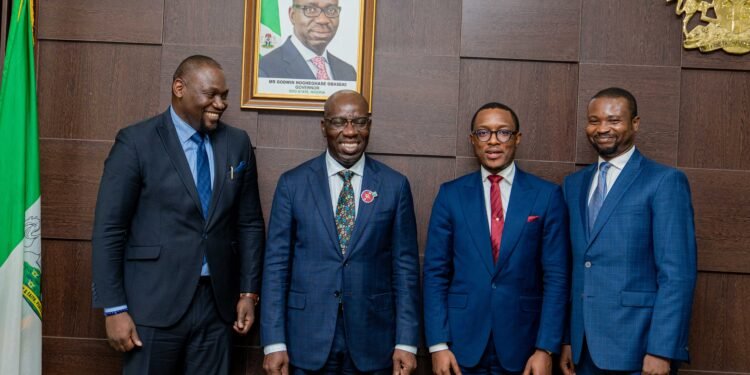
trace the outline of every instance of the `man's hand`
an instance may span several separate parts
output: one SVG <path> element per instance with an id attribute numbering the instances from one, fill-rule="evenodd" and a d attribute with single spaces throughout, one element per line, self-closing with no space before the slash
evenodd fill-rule
<path id="1" fill-rule="evenodd" d="M 275 374 L 288 375 L 289 373 L 289 359 L 288 355 L 286 351 L 279 351 L 268 354 L 264 357 L 263 367 L 267 374 L 271 375 Z"/>
<path id="2" fill-rule="evenodd" d="M 127 312 L 109 316 L 105 318 L 105 324 L 108 341 L 111 347 L 120 352 L 127 352 L 131 350 L 135 347 L 142 347 L 142 344 L 137 333 L 135 325 L 132 319 Z"/>
<path id="3" fill-rule="evenodd" d="M 233 328 L 238 334 L 243 335 L 247 334 L 254 322 L 255 316 L 255 300 L 248 296 L 243 296 L 238 299 L 236 310 L 237 310 L 237 318 L 234 323 Z"/>
<path id="4" fill-rule="evenodd" d="M 666 375 L 670 373 L 670 368 L 671 362 L 670 360 L 658 357 L 648 354 L 646 354 L 644 358 L 642 372 L 643 375 Z"/>
<path id="5" fill-rule="evenodd" d="M 396 375 L 398 374 L 407 375 L 414 371 L 417 367 L 416 356 L 409 352 L 398 349 L 395 349 L 393 355 L 393 374 Z"/>
<path id="6" fill-rule="evenodd" d="M 551 355 L 546 352 L 542 350 L 537 349 L 533 355 L 528 359 L 526 366 L 524 370 L 523 375 L 552 375 L 552 359 Z"/>
<path id="7" fill-rule="evenodd" d="M 573 359 L 571 345 L 561 345 L 561 352 L 559 365 L 564 375 L 575 375 L 575 365 Z"/>
<path id="8" fill-rule="evenodd" d="M 441 375 L 450 375 L 452 369 L 453 374 L 460 375 L 461 372 L 454 355 L 451 350 L 446 349 L 431 353 L 432 361 L 432 369 L 434 374 Z"/>

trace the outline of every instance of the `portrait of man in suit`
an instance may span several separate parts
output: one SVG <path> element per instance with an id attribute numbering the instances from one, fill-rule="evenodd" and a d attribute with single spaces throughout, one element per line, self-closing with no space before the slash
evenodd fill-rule
<path id="1" fill-rule="evenodd" d="M 336 35 L 341 19 L 341 7 L 338 0 L 293 0 L 292 4 L 288 9 L 288 16 L 293 28 L 292 32 L 282 45 L 260 58 L 259 65 L 258 77 L 321 80 L 357 81 L 356 69 L 348 63 L 332 54 L 327 48 Z"/>
<path id="2" fill-rule="evenodd" d="M 409 182 L 403 175 L 365 154 L 372 125 L 367 102 L 361 94 L 349 90 L 336 92 L 327 99 L 320 127 L 328 149 L 322 154 L 283 174 L 277 184 L 270 216 L 264 266 L 261 312 L 261 343 L 265 352 L 264 368 L 270 374 L 346 374 L 355 373 L 374 374 L 409 373 L 416 368 L 416 352 L 419 339 L 419 258 L 412 196 Z"/>
<path id="3" fill-rule="evenodd" d="M 184 59 L 174 72 L 171 88 L 171 106 L 163 113 L 119 131 L 105 164 L 97 200 L 93 233 L 92 290 L 94 307 L 104 308 L 107 334 L 111 347 L 124 353 L 123 374 L 228 374 L 232 327 L 239 334 L 246 334 L 255 320 L 254 309 L 260 289 L 264 226 L 259 199 L 255 156 L 247 133 L 221 122 L 221 117 L 227 106 L 228 89 L 221 66 L 210 57 L 195 55 Z"/>
<path id="4" fill-rule="evenodd" d="M 586 136 L 598 154 L 598 161 L 566 178 L 563 185 L 564 195 L 568 206 L 572 249 L 572 278 L 569 345 L 564 345 L 561 356 L 561 368 L 567 374 L 602 374 L 623 373 L 666 374 L 677 371 L 678 362 L 688 360 L 688 336 L 696 274 L 696 248 L 693 207 L 687 178 L 681 171 L 655 162 L 642 155 L 633 143 L 641 125 L 636 100 L 631 93 L 621 88 L 612 87 L 599 92 L 588 102 Z"/>
<path id="5" fill-rule="evenodd" d="M 521 142 L 520 124 L 516 113 L 506 105 L 492 101 L 479 108 L 471 121 L 469 140 L 481 166 L 480 170 L 443 184 L 434 203 L 430 220 L 423 272 L 424 312 L 426 340 L 432 357 L 433 371 L 437 374 L 516 374 L 550 375 L 552 370 L 552 353 L 558 353 L 563 335 L 566 307 L 568 299 L 569 248 L 567 214 L 560 187 L 523 171 L 514 161 L 515 153 Z"/>

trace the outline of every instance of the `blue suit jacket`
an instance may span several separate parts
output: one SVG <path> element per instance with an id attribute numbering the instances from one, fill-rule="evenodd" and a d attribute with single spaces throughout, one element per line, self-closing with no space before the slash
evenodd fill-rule
<path id="1" fill-rule="evenodd" d="M 569 244 L 567 229 L 567 215 L 560 187 L 540 179 L 517 168 L 506 215 L 498 263 L 493 265 L 490 236 L 480 172 L 475 172 L 442 185 L 433 207 L 424 262 L 424 311 L 427 346 L 448 342 L 460 365 L 471 367 L 478 363 L 492 333 L 497 354 L 506 371 L 521 371 L 536 347 L 557 352 L 562 339 L 568 295 Z"/>
<path id="2" fill-rule="evenodd" d="M 260 58 L 259 65 L 259 77 L 299 79 L 305 79 L 316 80 L 315 76 L 302 56 L 291 41 L 289 37 L 280 47 Z M 349 64 L 328 52 L 328 62 L 332 72 L 331 79 L 343 81 L 356 81 L 357 78 L 355 69 Z"/>
<path id="3" fill-rule="evenodd" d="M 567 177 L 564 183 L 564 195 L 569 208 L 573 261 L 570 336 L 575 362 L 579 361 L 584 333 L 592 359 L 602 369 L 640 371 L 645 353 L 683 361 L 688 360 L 688 335 L 696 273 L 696 248 L 692 207 L 688 181 L 682 172 L 647 159 L 636 150 L 608 193 L 592 230 L 588 233 L 587 205 L 589 189 L 596 170 L 596 163 Z"/>
<path id="4" fill-rule="evenodd" d="M 410 185 L 404 176 L 367 156 L 361 190 L 377 191 L 377 197 L 370 203 L 360 202 L 354 229 L 346 255 L 342 255 L 337 237 L 324 154 L 285 173 L 280 177 L 274 197 L 270 219 L 263 279 L 261 321 L 261 345 L 286 343 L 292 365 L 314 371 L 324 366 L 334 338 L 340 298 L 342 302 L 349 353 L 360 372 L 392 367 L 392 351 L 396 344 L 417 346 L 419 338 L 419 259 L 416 236 L 416 225 Z"/>

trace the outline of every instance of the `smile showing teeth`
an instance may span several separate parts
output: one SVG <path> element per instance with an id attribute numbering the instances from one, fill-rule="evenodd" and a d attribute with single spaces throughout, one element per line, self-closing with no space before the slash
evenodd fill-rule
<path id="1" fill-rule="evenodd" d="M 206 117 L 211 120 L 217 120 L 220 118 L 220 114 L 211 112 L 206 112 Z"/>

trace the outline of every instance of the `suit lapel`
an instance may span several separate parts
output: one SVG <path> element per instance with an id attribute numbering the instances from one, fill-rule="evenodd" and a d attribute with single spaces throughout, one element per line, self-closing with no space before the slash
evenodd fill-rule
<path id="1" fill-rule="evenodd" d="M 516 170 L 504 223 L 498 262 L 497 263 L 496 272 L 499 272 L 507 262 L 514 250 L 526 223 L 531 209 L 536 199 L 538 191 L 532 187 L 527 180 L 524 172 L 517 167 Z"/>
<path id="2" fill-rule="evenodd" d="M 352 235 L 350 240 L 346 257 L 349 257 L 351 253 L 357 250 L 356 244 L 362 236 L 371 215 L 377 206 L 378 202 L 382 201 L 382 199 L 375 199 L 370 203 L 360 202 Z M 381 182 L 377 167 L 368 156 L 365 160 L 365 167 L 361 187 L 361 191 L 368 190 L 378 192 Z M 361 197 L 354 197 L 355 201 Z"/>
<path id="3" fill-rule="evenodd" d="M 614 184 L 607 194 L 591 231 L 587 248 L 591 245 L 616 207 L 622 199 L 625 193 L 636 179 L 641 170 L 641 165 L 642 157 L 636 149 L 633 154 L 618 177 Z"/>
<path id="4" fill-rule="evenodd" d="M 588 197 L 594 175 L 598 168 L 597 167 L 598 163 L 594 162 L 588 167 L 583 174 L 580 188 L 579 207 L 581 226 L 588 240 L 590 236 L 588 225 Z"/>
<path id="5" fill-rule="evenodd" d="M 310 165 L 312 172 L 308 176 L 308 184 L 311 190 L 313 199 L 317 208 L 326 231 L 339 256 L 341 256 L 340 245 L 339 247 L 338 237 L 336 232 L 328 179 L 325 163 L 325 153 L 319 157 Z"/>
<path id="6" fill-rule="evenodd" d="M 156 128 L 157 132 L 172 163 L 176 171 L 193 201 L 198 212 L 202 211 L 200 200 L 191 171 L 183 149 L 175 130 L 171 117 L 170 111 L 168 109 L 162 116 L 162 121 Z"/>
<path id="7" fill-rule="evenodd" d="M 476 251 L 487 271 L 491 276 L 494 272 L 494 266 L 492 256 L 489 226 L 487 219 L 482 182 L 481 172 L 475 172 L 463 187 L 463 198 L 465 198 L 461 205 L 463 211 L 465 223 L 468 223 L 469 231 Z"/>
<path id="8" fill-rule="evenodd" d="M 219 202 L 225 180 L 225 172 L 227 169 L 228 147 L 228 139 L 227 132 L 222 123 L 211 136 L 211 145 L 213 150 L 214 162 L 214 181 L 212 191 L 212 196 L 209 208 L 209 213 L 206 220 L 210 223 L 216 209 Z"/>
<path id="9" fill-rule="evenodd" d="M 283 50 L 283 59 L 287 64 L 286 70 L 289 76 L 296 77 L 302 79 L 316 79 L 310 68 L 304 58 L 292 43 L 290 36 L 282 46 Z M 304 77 L 299 77 L 301 72 L 304 72 Z"/>

